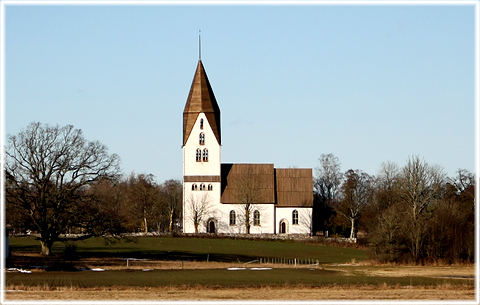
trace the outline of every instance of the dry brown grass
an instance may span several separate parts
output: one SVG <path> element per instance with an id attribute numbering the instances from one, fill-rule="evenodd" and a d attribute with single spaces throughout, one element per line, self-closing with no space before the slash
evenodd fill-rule
<path id="1" fill-rule="evenodd" d="M 446 266 L 409 266 L 391 265 L 379 266 L 357 265 L 343 265 L 341 266 L 335 266 L 329 267 L 329 269 L 342 271 L 348 274 L 362 273 L 368 276 L 376 276 L 399 277 L 409 276 L 432 277 L 443 277 L 458 278 L 475 277 L 475 267 L 466 265 Z"/>
<path id="2" fill-rule="evenodd" d="M 18 290 L 14 292 L 7 289 L 6 300 L 122 300 L 186 300 L 190 301 L 199 300 L 317 300 L 474 300 L 476 291 L 472 288 L 452 287 L 406 287 L 408 288 L 381 286 L 361 286 L 359 287 L 273 287 L 251 288 L 224 288 L 186 287 L 161 287 L 136 289 L 121 287 L 113 287 L 106 289 L 73 289 L 65 288 L 53 291 L 31 290 Z"/>

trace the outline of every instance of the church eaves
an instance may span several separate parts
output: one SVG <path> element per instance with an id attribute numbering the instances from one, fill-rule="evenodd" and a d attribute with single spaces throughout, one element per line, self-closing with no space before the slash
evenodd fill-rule
<path id="1" fill-rule="evenodd" d="M 219 145 L 221 144 L 220 121 L 220 110 L 201 60 L 199 60 L 185 107 L 183 114 L 183 145 L 185 145 L 196 121 L 200 113 L 204 113 L 213 132 L 214 133 Z"/>

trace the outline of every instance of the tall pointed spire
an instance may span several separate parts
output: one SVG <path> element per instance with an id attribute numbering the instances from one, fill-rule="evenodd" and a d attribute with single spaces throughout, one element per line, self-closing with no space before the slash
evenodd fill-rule
<path id="1" fill-rule="evenodd" d="M 185 145 L 188 139 L 199 114 L 204 113 L 213 132 L 219 144 L 221 144 L 220 121 L 220 111 L 203 65 L 201 60 L 199 60 L 185 107 L 183 115 L 184 118 L 183 123 L 183 145 Z"/>

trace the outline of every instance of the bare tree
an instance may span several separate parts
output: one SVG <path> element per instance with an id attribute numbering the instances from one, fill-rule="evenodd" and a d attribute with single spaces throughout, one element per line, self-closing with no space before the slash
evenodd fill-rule
<path id="1" fill-rule="evenodd" d="M 343 179 L 343 175 L 341 172 L 339 159 L 332 154 L 322 154 L 320 158 L 319 157 L 320 166 L 316 168 L 316 177 L 314 183 L 315 190 L 321 197 L 325 202 L 331 201 L 335 200 L 337 194 L 340 189 Z"/>
<path id="2" fill-rule="evenodd" d="M 426 230 L 424 213 L 426 209 L 443 195 L 445 188 L 445 175 L 440 167 L 431 166 L 417 156 L 413 156 L 408 160 L 407 164 L 403 167 L 401 175 L 400 198 L 405 207 L 409 221 L 406 223 L 405 228 L 409 242 L 409 248 L 415 263 L 419 260 L 422 247 L 424 241 L 425 229 Z"/>
<path id="3" fill-rule="evenodd" d="M 315 169 L 316 175 L 314 179 L 314 194 L 313 219 L 313 231 L 326 231 L 328 226 L 329 220 L 334 213 L 335 202 L 343 180 L 343 173 L 341 173 L 339 159 L 332 154 L 322 154 L 319 159 L 320 165 Z"/>
<path id="4" fill-rule="evenodd" d="M 395 185 L 398 180 L 400 172 L 400 170 L 397 164 L 389 161 L 385 162 L 383 162 L 380 167 L 380 170 L 377 179 L 379 183 L 379 185 L 382 189 L 389 190 L 393 189 Z"/>
<path id="5" fill-rule="evenodd" d="M 431 166 L 417 156 L 415 156 L 410 158 L 405 166 L 402 170 L 401 183 L 402 199 L 411 207 L 411 214 L 414 220 L 425 210 L 425 208 L 437 199 L 444 189 L 445 176 L 441 168 L 433 166 Z"/>
<path id="6" fill-rule="evenodd" d="M 129 178 L 128 181 L 129 198 L 132 217 L 134 214 L 140 225 L 141 231 L 146 233 L 150 231 L 149 228 L 151 222 L 158 218 L 160 213 L 159 210 L 161 196 L 160 195 L 160 188 L 157 184 L 153 175 L 151 174 L 146 175 L 144 174 L 140 174 L 136 175 L 132 173 Z"/>
<path id="7" fill-rule="evenodd" d="M 81 131 L 70 125 L 64 127 L 43 125 L 39 123 L 32 123 L 17 135 L 9 136 L 6 154 L 6 177 L 12 186 L 7 190 L 11 193 L 7 198 L 20 207 L 30 217 L 34 231 L 39 232 L 42 249 L 41 254 L 50 255 L 53 243 L 59 239 L 60 234 L 65 233 L 69 226 L 83 226 L 84 211 L 78 207 L 81 197 L 87 187 L 94 182 L 104 178 L 117 176 L 119 169 L 119 158 L 116 154 L 108 155 L 107 147 L 98 142 L 90 142 L 85 139 Z"/>
<path id="8" fill-rule="evenodd" d="M 345 173 L 346 179 L 342 187 L 342 199 L 336 209 L 338 212 L 349 220 L 351 224 L 351 229 L 350 238 L 352 239 L 356 237 L 356 223 L 359 218 L 362 211 L 371 200 L 373 194 L 372 185 L 373 179 L 367 174 L 358 170 L 350 170 Z"/>
<path id="9" fill-rule="evenodd" d="M 263 184 L 257 175 L 253 171 L 252 167 L 246 167 L 242 174 L 239 176 L 235 182 L 235 195 L 238 202 L 240 202 L 239 206 L 240 218 L 244 225 L 246 230 L 246 234 L 250 234 L 250 229 L 253 222 L 253 215 L 255 208 L 256 210 L 255 204 L 259 202 L 260 198 L 261 189 L 263 188 Z"/>
<path id="10" fill-rule="evenodd" d="M 106 234 L 114 235 L 125 232 L 127 228 L 128 219 L 132 218 L 132 216 L 124 210 L 127 194 L 125 184 L 119 179 L 102 179 L 92 184 L 87 191 L 88 197 L 86 197 L 90 200 L 86 200 L 83 205 L 84 212 L 86 216 L 85 222 L 95 233 L 95 235 Z"/>
<path id="11" fill-rule="evenodd" d="M 189 216 L 188 215 L 189 220 L 193 222 L 195 230 L 195 233 L 198 233 L 198 228 L 204 219 L 207 214 L 209 213 L 211 205 L 211 201 L 210 197 L 208 193 L 204 193 L 200 196 L 196 196 L 192 193 L 187 200 Z"/>
<path id="12" fill-rule="evenodd" d="M 377 177 L 375 181 L 376 183 L 376 188 L 375 213 L 378 213 L 382 210 L 392 205 L 398 201 L 398 196 L 400 176 L 400 169 L 396 163 L 390 162 L 385 162 L 381 164 L 379 172 Z"/>
<path id="13" fill-rule="evenodd" d="M 457 193 L 461 193 L 463 192 L 470 187 L 474 185 L 475 185 L 475 175 L 467 170 L 465 169 L 458 169 L 456 173 L 457 175 L 452 179 L 448 179 L 450 183 L 456 187 L 457 191 Z"/>
<path id="14" fill-rule="evenodd" d="M 183 188 L 181 182 L 177 180 L 172 179 L 166 181 L 161 185 L 162 201 L 163 210 L 168 219 L 169 224 L 168 227 L 170 233 L 174 231 L 175 218 L 181 214 L 180 210 L 182 205 Z"/>

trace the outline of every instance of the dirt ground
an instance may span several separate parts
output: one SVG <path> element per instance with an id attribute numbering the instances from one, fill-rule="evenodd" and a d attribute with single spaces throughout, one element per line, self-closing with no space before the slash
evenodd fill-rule
<path id="1" fill-rule="evenodd" d="M 106 290 L 94 290 L 90 289 L 74 290 L 67 289 L 56 291 L 19 291 L 13 292 L 6 290 L 6 300 L 116 300 L 185 300 L 189 301 L 208 300 L 213 300 L 217 301 L 224 300 L 313 300 L 418 300 L 468 300 L 473 301 L 475 297 L 475 289 L 443 288 L 400 288 L 367 286 L 365 287 L 336 287 L 314 288 L 297 288 L 281 287 L 213 289 L 198 288 L 162 287 L 147 289 L 131 289 L 113 288 Z"/>

